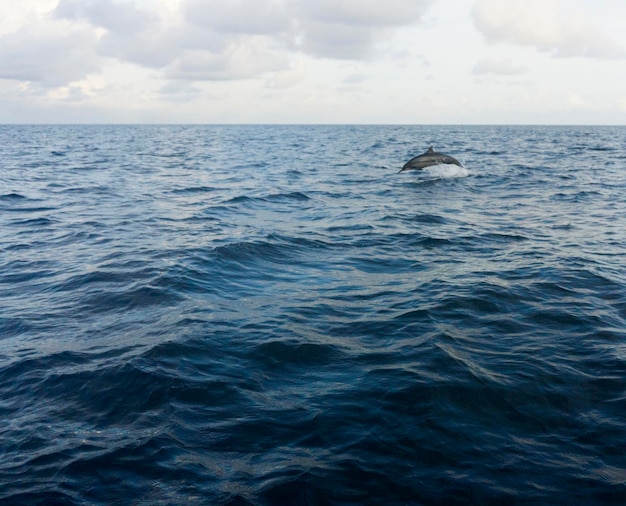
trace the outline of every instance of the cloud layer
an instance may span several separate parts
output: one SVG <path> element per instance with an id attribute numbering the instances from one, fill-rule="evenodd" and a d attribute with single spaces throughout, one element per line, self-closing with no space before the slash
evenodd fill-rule
<path id="1" fill-rule="evenodd" d="M 31 81 L 53 86 L 75 81 L 97 70 L 108 58 L 162 71 L 165 78 L 195 81 L 241 79 L 289 68 L 289 53 L 303 53 L 316 57 L 338 59 L 366 59 L 377 43 L 387 35 L 390 28 L 417 23 L 434 0 L 388 0 L 383 3 L 377 0 L 262 0 L 182 0 L 177 4 L 165 4 L 164 0 L 140 3 L 129 0 L 61 0 L 47 18 L 0 37 L 0 78 Z"/>
<path id="2" fill-rule="evenodd" d="M 0 78 L 36 82 L 49 87 L 58 86 L 81 78 L 88 73 L 98 69 L 97 56 L 95 51 L 96 35 L 92 30 L 82 27 L 69 26 L 64 23 L 53 24 L 40 22 L 36 22 L 21 27 L 13 33 L 0 37 Z"/>
<path id="3" fill-rule="evenodd" d="M 143 68 L 157 70 L 161 79 L 192 81 L 236 80 L 257 77 L 270 72 L 289 71 L 295 54 L 335 60 L 364 61 L 371 57 L 378 43 L 386 40 L 394 28 L 418 24 L 435 0 L 274 0 L 154 0 L 150 2 L 131 0 L 59 0 L 57 5 L 45 18 L 33 19 L 13 32 L 0 36 L 0 78 L 31 82 L 45 88 L 69 84 L 97 72 L 110 60 L 133 64 Z M 532 47 L 559 57 L 583 57 L 599 59 L 617 59 L 626 57 L 626 51 L 584 15 L 560 0 L 476 0 L 470 13 L 475 25 L 489 43 L 506 43 Z M 474 66 L 473 73 L 511 75 L 523 73 L 526 68 L 505 58 L 498 60 L 483 58 Z"/>
<path id="4" fill-rule="evenodd" d="M 583 57 L 603 59 L 621 59 L 626 57 L 626 49 L 615 42 L 584 14 L 573 9 L 572 3 L 558 0 L 526 0 L 522 3 L 518 0 L 477 0 L 471 12 L 475 25 L 490 43 L 499 43 L 503 42 L 534 47 L 539 50 L 550 52 L 559 57 Z"/>
<path id="5" fill-rule="evenodd" d="M 626 15 L 626 4 L 605 0 L 293 0 L 4 0 L 0 25 L 0 121 L 233 122 L 451 122 L 530 121 L 574 121 L 567 111 L 574 111 L 581 122 L 591 121 L 577 113 L 596 111 L 595 122 L 623 122 L 623 64 L 626 42 L 621 21 Z"/>
<path id="6" fill-rule="evenodd" d="M 518 75 L 526 73 L 529 70 L 524 66 L 516 63 L 510 59 L 503 59 L 499 60 L 484 58 L 479 60 L 474 67 L 473 72 L 476 75 L 488 74 L 505 75 Z"/>

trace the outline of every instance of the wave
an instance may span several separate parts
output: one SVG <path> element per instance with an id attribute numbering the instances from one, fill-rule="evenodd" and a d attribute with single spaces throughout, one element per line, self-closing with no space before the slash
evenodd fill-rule
<path id="1" fill-rule="evenodd" d="M 10 193 L 6 194 L 0 195 L 0 200 L 15 201 L 15 200 L 19 201 L 23 199 L 27 199 L 27 197 L 21 194 L 14 192 Z"/>
<path id="2" fill-rule="evenodd" d="M 0 417 L 0 503 L 279 504 L 551 503 L 556 496 L 566 502 L 615 503 L 624 495 L 626 288 L 624 237 L 623 127 L 609 130 L 572 128 L 259 126 L 0 127 L 3 162 L 0 222 Z M 471 155 L 471 170 L 446 165 L 389 178 L 418 137 Z M 616 149 L 589 153 L 588 146 L 612 145 Z"/>
<path id="3" fill-rule="evenodd" d="M 264 206 L 265 204 L 280 203 L 301 202 L 311 200 L 311 199 L 306 193 L 300 192 L 288 192 L 286 193 L 272 193 L 261 196 L 240 195 L 229 199 L 221 203 L 224 205 L 242 205 L 248 207 Z"/>
<path id="4" fill-rule="evenodd" d="M 220 246 L 215 247 L 211 253 L 211 257 L 219 261 L 234 261 L 243 265 L 253 265 L 259 262 L 268 262 L 276 264 L 281 264 L 284 262 L 294 261 L 294 255 L 297 251 L 297 247 L 293 244 L 289 245 L 281 241 L 272 240 L 268 241 L 260 240 L 254 241 L 241 241 Z"/>
<path id="5" fill-rule="evenodd" d="M 221 188 L 210 186 L 190 186 L 188 187 L 179 188 L 171 190 L 171 193 L 176 194 L 197 194 L 212 193 L 217 192 L 221 190 Z"/>

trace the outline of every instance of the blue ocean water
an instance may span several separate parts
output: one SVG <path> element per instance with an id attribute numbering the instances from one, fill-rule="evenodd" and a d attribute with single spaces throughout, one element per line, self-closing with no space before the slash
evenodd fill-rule
<path id="1" fill-rule="evenodd" d="M 1 126 L 0 133 L 0 500 L 4 504 L 124 504 L 341 505 L 374 504 L 618 504 L 626 498 L 626 127 L 387 126 Z M 461 160 L 465 167 L 442 166 L 397 174 L 404 162 L 432 146 Z"/>

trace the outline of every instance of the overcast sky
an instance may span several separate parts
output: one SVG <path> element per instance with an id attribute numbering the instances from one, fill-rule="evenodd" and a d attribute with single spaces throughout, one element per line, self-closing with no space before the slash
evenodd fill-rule
<path id="1" fill-rule="evenodd" d="M 0 123 L 380 123 L 425 124 L 626 124 L 626 2 L 621 0 L 0 0 Z"/>

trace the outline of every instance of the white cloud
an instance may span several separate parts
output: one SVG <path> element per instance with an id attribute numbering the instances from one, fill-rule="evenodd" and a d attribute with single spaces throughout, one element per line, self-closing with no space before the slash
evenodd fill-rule
<path id="1" fill-rule="evenodd" d="M 575 108 L 581 108 L 585 107 L 586 103 L 586 101 L 584 97 L 579 94 L 574 92 L 570 92 L 567 97 L 567 103 L 570 107 Z"/>
<path id="2" fill-rule="evenodd" d="M 343 80 L 344 85 L 345 84 L 360 84 L 366 81 L 368 77 L 364 74 L 354 73 L 349 75 Z"/>
<path id="3" fill-rule="evenodd" d="M 20 1 L 4 0 L 0 0 L 1 7 L 0 24 L 0 33 L 9 33 L 15 31 L 24 24 L 24 19 L 36 19 L 49 12 L 53 9 L 59 0 L 24 0 Z"/>
<path id="4" fill-rule="evenodd" d="M 526 66 L 516 63 L 510 59 L 495 60 L 495 59 L 484 58 L 479 60 L 474 67 L 473 72 L 476 75 L 488 74 L 505 75 L 518 75 L 526 73 L 528 70 Z"/>
<path id="5" fill-rule="evenodd" d="M 526 0 L 522 2 L 518 0 L 477 0 L 471 12 L 472 17 L 478 29 L 490 43 L 505 42 L 534 47 L 541 51 L 548 51 L 559 57 L 585 57 L 603 59 L 620 59 L 626 57 L 626 49 L 613 40 L 601 27 L 595 24 L 589 14 L 574 8 L 572 3 L 559 0 Z"/>
<path id="6" fill-rule="evenodd" d="M 291 64 L 289 68 L 281 71 L 273 72 L 266 82 L 266 87 L 274 89 L 285 89 L 290 88 L 299 84 L 305 79 L 306 73 L 306 68 L 301 56 L 295 62 Z"/>

